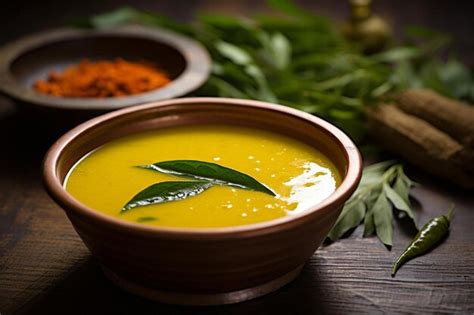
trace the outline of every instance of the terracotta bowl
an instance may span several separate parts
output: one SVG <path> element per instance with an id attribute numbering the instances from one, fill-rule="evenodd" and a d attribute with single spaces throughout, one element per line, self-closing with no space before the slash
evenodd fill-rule
<path id="1" fill-rule="evenodd" d="M 53 145 L 46 157 L 44 164 L 44 179 L 47 190 L 51 196 L 64 210 L 83 241 L 100 263 L 107 276 L 116 284 L 128 291 L 152 299 L 173 304 L 210 305 L 234 303 L 257 297 L 278 289 L 296 277 L 307 259 L 311 256 L 321 243 L 335 222 L 345 202 L 355 190 L 360 179 L 362 166 L 360 154 L 351 140 L 341 131 L 324 120 L 300 111 L 277 105 L 255 101 L 219 98 L 183 98 L 123 109 L 90 120 L 68 132 Z M 263 129 L 283 134 L 307 143 L 326 154 L 335 164 L 344 178 L 341 184 L 333 194 L 324 201 L 302 213 L 261 223 L 226 228 L 169 228 L 149 226 L 125 221 L 94 211 L 73 198 L 63 187 L 64 178 L 73 165 L 88 152 L 113 139 L 134 133 L 155 129 L 194 124 L 219 124 L 245 126 Z"/>
<path id="2" fill-rule="evenodd" d="M 95 112 L 95 114 L 128 106 L 169 99 L 185 95 L 200 87 L 208 78 L 211 67 L 211 60 L 206 50 L 200 43 L 176 33 L 156 27 L 148 27 L 137 25 L 129 25 L 110 29 L 93 29 L 61 28 L 30 35 L 7 44 L 0 49 L 0 91 L 30 109 L 52 112 L 58 111 L 66 112 Z M 173 81 L 161 88 L 144 93 L 129 96 L 105 98 L 79 98 L 57 97 L 36 92 L 32 87 L 37 80 L 45 79 L 51 71 L 62 71 L 66 67 L 76 63 L 85 58 L 93 60 L 123 58 L 127 60 L 151 62 L 165 71 Z"/>

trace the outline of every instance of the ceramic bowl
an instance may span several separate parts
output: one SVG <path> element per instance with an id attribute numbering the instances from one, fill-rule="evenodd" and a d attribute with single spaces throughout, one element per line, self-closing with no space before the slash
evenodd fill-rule
<path id="1" fill-rule="evenodd" d="M 20 103 L 43 109 L 86 111 L 108 111 L 132 105 L 174 98 L 185 95 L 201 86 L 209 76 L 211 65 L 211 60 L 206 50 L 198 42 L 183 36 L 160 28 L 135 25 L 131 25 L 110 29 L 95 30 L 72 28 L 62 28 L 31 35 L 8 44 L 0 49 L 0 91 Z M 144 60 L 153 63 L 165 71 L 171 77 L 172 82 L 161 88 L 137 95 L 106 98 L 78 98 L 56 97 L 36 92 L 32 87 L 37 80 L 46 78 L 51 71 L 61 71 L 69 65 L 76 64 L 84 58 L 92 60 L 123 58 L 127 60 L 138 61 Z"/>
<path id="2" fill-rule="evenodd" d="M 326 121 L 306 113 L 283 106 L 248 100 L 217 98 L 183 98 L 128 108 L 103 115 L 88 121 L 68 132 L 53 145 L 46 157 L 44 164 L 44 180 L 48 193 L 65 211 L 77 232 L 91 252 L 98 260 L 106 274 L 113 282 L 128 291 L 152 299 L 175 304 L 209 305 L 233 303 L 257 297 L 280 288 L 298 275 L 303 265 L 319 246 L 335 222 L 345 202 L 355 190 L 360 179 L 362 167 L 361 157 L 353 142 L 340 130 Z M 263 129 L 293 137 L 314 147 L 326 154 L 334 163 L 343 177 L 342 183 L 333 194 L 323 201 L 302 213 L 261 223 L 233 227 L 215 228 L 175 228 L 155 227 L 125 221 L 94 211 L 73 198 L 63 187 L 65 177 L 73 165 L 87 153 L 105 143 L 122 136 L 154 129 L 197 124 L 218 124 L 244 126 Z"/>

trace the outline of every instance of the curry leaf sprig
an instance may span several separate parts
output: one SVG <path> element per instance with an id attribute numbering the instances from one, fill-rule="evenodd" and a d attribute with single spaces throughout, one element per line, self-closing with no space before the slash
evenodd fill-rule
<path id="1" fill-rule="evenodd" d="M 252 177 L 236 170 L 213 163 L 193 160 L 173 160 L 138 166 L 138 168 L 146 169 L 169 175 L 191 179 L 190 181 L 167 181 L 154 184 L 142 190 L 123 206 L 121 210 L 122 213 L 134 208 L 150 205 L 182 200 L 198 195 L 215 185 L 220 185 L 243 189 L 252 190 L 275 196 L 273 191 Z"/>
<path id="2" fill-rule="evenodd" d="M 364 236 L 368 236 L 375 233 L 383 244 L 390 246 L 392 245 L 393 223 L 393 216 L 392 205 L 399 210 L 400 214 L 408 217 L 415 222 L 415 215 L 411 208 L 409 197 L 409 191 L 413 184 L 403 171 L 403 166 L 399 164 L 392 165 L 392 161 L 386 161 L 365 168 L 358 188 L 351 198 L 347 201 L 334 227 L 327 236 L 331 241 L 335 241 L 345 235 L 363 222 L 364 226 Z"/>
<path id="3" fill-rule="evenodd" d="M 136 23 L 173 30 L 196 39 L 206 47 L 212 56 L 213 68 L 211 76 L 202 88 L 195 93 L 199 95 L 254 99 L 278 103 L 318 115 L 339 126 L 358 143 L 363 139 L 366 129 L 365 109 L 391 91 L 422 87 L 429 88 L 450 97 L 474 100 L 474 83 L 471 70 L 454 58 L 443 63 L 437 54 L 449 44 L 449 37 L 420 27 L 412 27 L 407 30 L 404 43 L 396 45 L 378 54 L 369 56 L 364 55 L 341 35 L 335 24 L 325 17 L 305 10 L 288 0 L 267 0 L 268 5 L 280 15 L 258 15 L 252 18 L 246 18 L 217 14 L 201 15 L 191 24 L 178 23 L 153 12 L 140 11 L 132 8 L 124 8 L 91 17 L 85 24 L 97 28 L 110 28 L 129 23 Z"/>

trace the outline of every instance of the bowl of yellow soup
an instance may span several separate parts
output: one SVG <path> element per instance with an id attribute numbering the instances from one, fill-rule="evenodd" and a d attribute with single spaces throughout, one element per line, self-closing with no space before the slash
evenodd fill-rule
<path id="1" fill-rule="evenodd" d="M 107 277 L 125 290 L 151 299 L 174 304 L 209 305 L 234 303 L 257 297 L 278 289 L 295 278 L 308 258 L 313 254 L 334 224 L 345 202 L 355 190 L 360 179 L 362 164 L 360 155 L 354 144 L 342 131 L 320 118 L 284 106 L 248 100 L 216 98 L 183 98 L 127 108 L 97 117 L 69 131 L 52 146 L 44 161 L 44 183 L 51 197 L 63 208 L 78 234 L 101 265 Z"/>

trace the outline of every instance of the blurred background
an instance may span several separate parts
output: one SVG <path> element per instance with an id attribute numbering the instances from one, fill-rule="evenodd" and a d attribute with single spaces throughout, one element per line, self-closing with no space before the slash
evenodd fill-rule
<path id="1" fill-rule="evenodd" d="M 190 21 L 198 12 L 220 12 L 239 15 L 250 15 L 267 10 L 264 0 L 175 0 L 171 1 L 157 0 L 92 0 L 70 1 L 56 0 L 34 1 L 17 0 L 2 3 L 2 8 L 0 12 L 0 19 L 3 30 L 0 34 L 0 45 L 25 34 L 50 28 L 62 26 L 78 19 L 122 6 L 131 6 L 141 9 L 155 11 L 182 21 Z M 394 28 L 395 36 L 400 36 L 405 26 L 414 25 L 421 25 L 451 34 L 455 43 L 455 49 L 462 60 L 470 66 L 474 66 L 474 19 L 471 14 L 474 10 L 474 0 L 447 1 L 431 0 L 374 0 L 372 5 L 374 12 L 389 21 Z M 329 16 L 335 20 L 342 21 L 348 17 L 350 12 L 348 1 L 342 0 L 297 0 L 296 2 L 313 11 Z"/>

